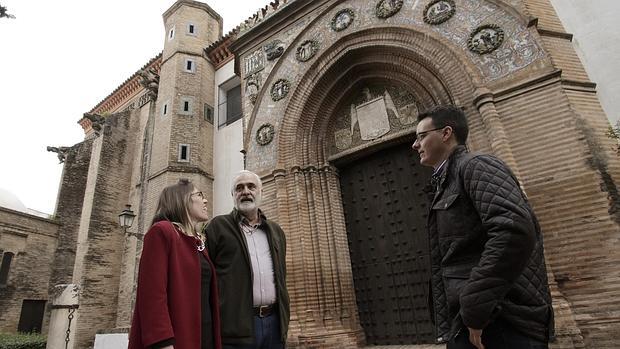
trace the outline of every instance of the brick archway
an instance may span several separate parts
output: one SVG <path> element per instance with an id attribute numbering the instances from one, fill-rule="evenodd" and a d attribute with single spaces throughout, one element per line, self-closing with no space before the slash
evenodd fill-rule
<path id="1" fill-rule="evenodd" d="M 278 137 L 278 155 L 277 168 L 289 168 L 293 166 L 323 166 L 327 164 L 320 136 L 325 134 L 325 129 L 334 110 L 355 83 L 366 80 L 395 80 L 413 87 L 420 96 L 424 96 L 423 103 L 425 107 L 441 103 L 452 103 L 465 107 L 473 127 L 481 123 L 478 112 L 473 106 L 474 94 L 481 84 L 481 79 L 475 68 L 469 63 L 467 58 L 432 33 L 422 33 L 407 28 L 393 27 L 385 27 L 360 31 L 344 37 L 326 50 L 307 71 L 292 93 Z M 248 128 L 252 129 L 252 119 Z"/>
<path id="2" fill-rule="evenodd" d="M 329 163 L 325 137 L 335 110 L 362 84 L 368 82 L 401 83 L 415 92 L 423 108 L 438 104 L 453 103 L 464 107 L 473 127 L 482 128 L 482 119 L 473 104 L 474 93 L 481 80 L 473 66 L 454 49 L 431 33 L 422 33 L 399 27 L 385 27 L 359 31 L 344 37 L 323 51 L 292 90 L 282 123 L 278 128 L 277 145 L 277 165 L 270 176 L 265 177 L 265 202 L 273 202 L 272 207 L 287 234 L 287 251 L 288 281 L 291 297 L 291 328 L 289 336 L 291 346 L 332 347 L 352 347 L 364 342 L 364 333 L 361 328 L 357 309 L 338 171 Z M 252 130 L 256 115 L 252 115 L 246 130 Z"/>

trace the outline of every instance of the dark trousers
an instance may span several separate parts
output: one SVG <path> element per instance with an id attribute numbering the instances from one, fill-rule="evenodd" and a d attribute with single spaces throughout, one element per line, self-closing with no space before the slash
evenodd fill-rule
<path id="1" fill-rule="evenodd" d="M 254 316 L 254 321 L 255 337 L 256 343 L 248 345 L 242 344 L 233 345 L 225 344 L 223 345 L 223 349 L 284 349 L 284 343 L 281 341 L 279 316 L 276 310 L 271 315 L 264 317 Z"/>
<path id="2" fill-rule="evenodd" d="M 548 349 L 548 343 L 538 341 L 516 331 L 509 324 L 502 320 L 498 320 L 490 324 L 483 330 L 482 337 L 482 342 L 486 349 Z M 457 336 L 447 343 L 447 349 L 477 349 L 469 342 L 469 333 L 466 327 L 459 332 Z"/>

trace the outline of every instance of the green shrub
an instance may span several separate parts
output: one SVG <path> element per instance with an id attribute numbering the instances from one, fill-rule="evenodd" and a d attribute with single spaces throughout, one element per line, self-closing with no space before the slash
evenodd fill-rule
<path id="1" fill-rule="evenodd" d="M 33 333 L 33 334 L 22 333 L 14 334 L 0 333 L 0 349 L 45 349 L 46 345 L 46 339 L 44 335 L 38 334 Z"/>

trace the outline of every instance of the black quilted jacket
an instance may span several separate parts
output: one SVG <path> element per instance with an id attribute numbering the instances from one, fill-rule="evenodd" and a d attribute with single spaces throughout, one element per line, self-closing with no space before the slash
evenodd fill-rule
<path id="1" fill-rule="evenodd" d="M 550 341 L 553 337 L 553 313 L 547 279 L 540 228 L 533 212 L 515 177 L 504 163 L 495 157 L 468 153 L 463 146 L 458 146 L 440 171 L 437 187 L 430 208 L 428 223 L 432 270 L 431 283 L 433 299 L 432 305 L 438 342 L 446 342 L 466 326 L 473 328 L 483 328 L 496 318 L 500 318 L 513 325 L 515 329 L 540 341 Z"/>

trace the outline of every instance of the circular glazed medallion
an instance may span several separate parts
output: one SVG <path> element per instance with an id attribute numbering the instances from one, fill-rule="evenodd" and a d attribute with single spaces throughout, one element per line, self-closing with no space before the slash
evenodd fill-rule
<path id="1" fill-rule="evenodd" d="M 279 40 L 275 40 L 265 45 L 263 48 L 265 52 L 267 60 L 271 61 L 272 60 L 276 59 L 282 55 L 284 51 L 285 46 L 283 42 Z"/>
<path id="2" fill-rule="evenodd" d="M 319 48 L 318 42 L 314 40 L 306 40 L 297 48 L 296 55 L 297 60 L 303 62 L 307 61 L 316 55 Z"/>
<path id="3" fill-rule="evenodd" d="M 451 18 L 454 14 L 456 10 L 455 4 L 453 0 L 432 0 L 426 7 L 424 11 L 424 21 L 428 24 L 435 25 L 440 24 L 446 21 Z"/>
<path id="4" fill-rule="evenodd" d="M 468 48 L 472 51 L 482 55 L 488 53 L 492 52 L 498 48 L 502 43 L 504 39 L 504 32 L 498 25 L 492 24 L 487 24 L 478 27 L 477 29 L 472 32 L 468 41 Z"/>
<path id="5" fill-rule="evenodd" d="M 256 133 L 256 141 L 258 144 L 263 146 L 269 144 L 273 140 L 274 134 L 275 133 L 274 126 L 268 123 L 261 125 L 258 129 Z"/>
<path id="6" fill-rule="evenodd" d="M 345 29 L 354 21 L 355 15 L 352 9 L 343 9 L 336 13 L 331 22 L 331 28 L 335 31 L 341 31 Z"/>
<path id="7" fill-rule="evenodd" d="M 403 4 L 403 0 L 380 0 L 376 6 L 376 16 L 383 19 L 388 18 L 399 12 Z"/>
<path id="8" fill-rule="evenodd" d="M 282 79 L 278 79 L 272 86 L 270 93 L 273 101 L 277 101 L 282 99 L 286 97 L 289 91 L 290 87 L 290 83 L 288 80 Z"/>

